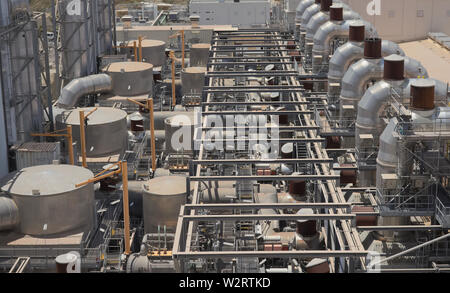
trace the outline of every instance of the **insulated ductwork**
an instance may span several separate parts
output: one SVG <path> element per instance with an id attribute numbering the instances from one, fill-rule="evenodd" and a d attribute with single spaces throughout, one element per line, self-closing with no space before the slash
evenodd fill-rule
<path id="1" fill-rule="evenodd" d="M 355 139 L 356 139 L 356 146 L 358 149 L 359 135 L 362 134 L 372 134 L 374 140 L 374 144 L 377 145 L 377 138 L 383 129 L 384 125 L 382 117 L 385 117 L 381 114 L 385 111 L 385 106 L 392 94 L 393 90 L 402 98 L 408 97 L 411 90 L 411 84 L 415 83 L 419 79 L 407 79 L 400 81 L 389 81 L 383 80 L 378 82 L 373 86 L 368 89 L 358 104 Z M 435 83 L 435 98 L 447 99 L 447 84 L 441 81 L 429 79 Z"/>
<path id="2" fill-rule="evenodd" d="M 307 26 L 305 41 L 306 45 L 311 43 L 314 44 L 314 37 L 316 33 L 320 28 L 323 25 L 328 21 L 334 21 L 333 18 L 337 17 L 338 21 L 339 22 L 348 20 L 352 20 L 361 19 L 361 16 L 357 13 L 351 10 L 347 5 L 343 4 L 337 4 L 339 5 L 334 5 L 330 8 L 330 12 L 325 12 L 321 11 L 312 17 Z M 307 46 L 305 50 L 306 50 L 305 54 L 311 59 L 313 47 Z M 343 7 L 343 11 L 339 10 Z M 336 10 L 338 15 L 335 14 Z"/>
<path id="3" fill-rule="evenodd" d="M 320 0 L 316 0 L 315 3 L 314 3 L 307 7 L 301 17 L 299 33 L 300 34 L 299 39 L 300 51 L 304 52 L 306 44 L 305 40 L 306 36 L 307 25 L 310 20 L 314 15 L 320 11 Z"/>
<path id="4" fill-rule="evenodd" d="M 332 57 L 329 62 L 329 66 L 328 77 L 329 85 L 334 83 L 338 83 L 339 87 L 334 90 L 340 92 L 340 84 L 343 77 L 346 72 L 350 66 L 357 61 L 364 57 L 364 42 L 349 41 L 345 44 L 337 49 Z M 404 51 L 396 43 L 386 40 L 382 40 L 382 56 L 388 56 L 394 54 L 405 56 Z"/>
<path id="5" fill-rule="evenodd" d="M 75 107 L 80 98 L 88 94 L 93 94 L 110 91 L 112 88 L 112 80 L 110 76 L 106 74 L 99 74 L 95 75 L 91 75 L 86 77 L 78 78 L 73 80 L 66 86 L 62 90 L 59 98 L 56 104 L 60 107 L 67 109 Z"/>
<path id="6" fill-rule="evenodd" d="M 410 175 L 410 170 L 404 166 L 409 166 L 405 159 L 404 161 L 402 158 L 407 151 L 399 147 L 397 142 L 398 138 L 396 134 L 396 128 L 399 122 L 398 122 L 397 118 L 392 118 L 380 136 L 380 145 L 377 160 L 377 189 L 382 189 L 381 174 L 392 173 L 403 175 L 406 176 Z M 411 114 L 413 128 L 415 129 L 424 125 L 428 125 L 432 128 L 436 125 L 439 125 L 439 130 L 446 131 L 450 130 L 450 107 L 438 107 L 428 116 L 429 113 L 425 112 L 415 111 Z"/>
<path id="7" fill-rule="evenodd" d="M 324 10 L 321 9 L 319 12 L 312 16 L 306 26 L 306 37 L 305 35 L 306 42 L 312 42 L 315 34 L 318 29 L 325 23 L 330 20 L 330 6 L 328 9 Z M 343 14 L 344 12 L 344 20 L 351 19 L 357 19 L 361 18 L 359 14 L 351 10 L 347 4 L 340 3 L 338 4 L 344 8 Z"/>
<path id="8" fill-rule="evenodd" d="M 301 23 L 301 19 L 304 13 L 307 8 L 315 3 L 315 0 L 301 0 L 298 5 L 296 9 L 296 14 L 295 19 L 296 23 Z"/>
<path id="9" fill-rule="evenodd" d="M 13 200 L 7 197 L 3 196 L 1 197 L 0 198 L 0 231 L 9 230 L 10 230 L 17 226 L 19 222 L 19 211 L 17 206 Z"/>
<path id="10" fill-rule="evenodd" d="M 333 39 L 339 38 L 348 37 L 350 26 L 356 22 L 353 20 L 349 20 L 345 21 L 330 21 L 321 26 L 314 36 L 314 45 L 312 51 L 312 55 L 314 56 L 312 64 L 313 64 L 313 72 L 316 73 L 327 69 L 323 65 L 328 63 L 329 55 L 333 54 L 334 48 L 331 48 L 330 45 Z M 376 30 L 371 23 L 364 21 L 360 21 L 364 24 L 365 30 L 365 36 L 377 36 Z"/>
<path id="11" fill-rule="evenodd" d="M 343 112 L 343 107 L 348 106 L 354 107 L 350 111 L 354 112 L 357 108 L 357 105 L 368 87 L 383 78 L 384 66 L 384 61 L 381 57 L 381 39 L 370 39 L 366 40 L 365 51 L 365 58 L 358 61 L 349 68 L 342 79 L 342 88 L 340 98 L 340 110 L 341 118 L 348 117 L 346 118 L 352 117 L 356 118 L 356 115 Z M 404 67 L 405 69 L 405 77 L 414 78 L 418 76 L 418 73 L 427 76 L 426 70 L 424 68 L 418 61 L 405 57 Z"/>

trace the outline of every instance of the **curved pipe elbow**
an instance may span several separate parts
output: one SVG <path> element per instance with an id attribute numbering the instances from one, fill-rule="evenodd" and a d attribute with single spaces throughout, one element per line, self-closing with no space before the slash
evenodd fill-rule
<path id="1" fill-rule="evenodd" d="M 300 22 L 304 13 L 306 9 L 315 3 L 315 1 L 313 0 L 303 0 L 302 2 L 301 0 L 296 9 L 296 15 L 295 20 L 298 22 Z"/>
<path id="2" fill-rule="evenodd" d="M 16 204 L 11 198 L 3 196 L 1 196 L 0 199 L 0 231 L 10 230 L 14 228 L 18 225 L 20 221 L 18 208 Z"/>
<path id="3" fill-rule="evenodd" d="M 75 107 L 80 98 L 88 94 L 93 94 L 110 91 L 112 90 L 112 80 L 110 76 L 106 74 L 96 74 L 72 80 L 69 84 L 62 89 L 60 96 L 57 102 L 58 106 L 66 109 Z"/>
<path id="4" fill-rule="evenodd" d="M 351 24 L 353 20 L 347 20 L 340 23 L 329 21 L 321 26 L 314 36 L 313 54 L 325 56 L 328 56 L 330 52 L 329 44 L 332 39 L 337 36 L 348 36 L 350 24 Z M 378 35 L 373 25 L 365 21 L 362 22 L 365 24 L 365 32 L 366 36 L 371 35 Z"/>
<path id="5" fill-rule="evenodd" d="M 350 67 L 345 74 L 342 80 L 341 98 L 358 101 L 364 94 L 365 90 L 365 86 L 369 80 L 374 79 L 381 79 L 383 75 L 383 61 L 380 59 L 373 59 L 369 61 L 368 59 L 361 59 Z"/>

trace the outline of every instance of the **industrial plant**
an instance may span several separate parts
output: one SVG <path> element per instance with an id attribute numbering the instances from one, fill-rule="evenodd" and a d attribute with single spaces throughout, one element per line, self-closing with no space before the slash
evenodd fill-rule
<path id="1" fill-rule="evenodd" d="M 437 273 L 450 273 L 450 0 L 197 0 L 169 3 L 104 0 L 51 0 L 45 9 L 35 9 L 33 0 L 0 0 L 0 273 Z"/>

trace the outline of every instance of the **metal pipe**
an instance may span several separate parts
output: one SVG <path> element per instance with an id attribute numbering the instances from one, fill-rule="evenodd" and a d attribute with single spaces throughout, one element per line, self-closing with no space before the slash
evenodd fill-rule
<path id="1" fill-rule="evenodd" d="M 94 94 L 108 91 L 112 90 L 112 80 L 110 76 L 106 74 L 97 74 L 72 80 L 68 85 L 63 88 L 57 102 L 58 106 L 66 109 L 75 107 L 78 102 L 80 98 L 88 94 Z"/>
<path id="2" fill-rule="evenodd" d="M 127 162 L 125 161 L 121 161 L 120 165 L 122 177 L 122 181 L 123 187 L 122 185 L 123 193 L 123 207 L 124 227 L 125 249 L 124 254 L 128 256 L 131 252 L 130 245 L 130 226 L 129 209 L 128 186 L 128 177 Z"/>
<path id="3" fill-rule="evenodd" d="M 391 260 L 409 253 L 426 246 L 439 241 L 447 238 L 450 237 L 450 233 L 444 235 L 426 242 L 411 248 L 405 250 L 401 252 L 391 256 L 383 259 L 379 261 L 369 263 L 367 266 L 368 269 L 380 264 Z"/>
<path id="4" fill-rule="evenodd" d="M 147 108 L 149 109 L 150 117 L 151 140 L 151 145 L 152 163 L 152 170 L 155 171 L 156 169 L 156 151 L 155 140 L 154 113 L 154 109 L 153 98 L 151 98 L 147 100 Z"/>
<path id="5" fill-rule="evenodd" d="M 19 217 L 19 211 L 17 206 L 14 201 L 10 198 L 1 195 L 0 200 L 0 231 L 7 230 L 9 230 L 17 226 L 20 220 Z"/>

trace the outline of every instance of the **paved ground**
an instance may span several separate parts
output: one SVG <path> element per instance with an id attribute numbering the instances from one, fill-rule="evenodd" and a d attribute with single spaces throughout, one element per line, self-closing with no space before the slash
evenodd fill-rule
<path id="1" fill-rule="evenodd" d="M 444 82 L 450 83 L 450 51 L 443 47 L 437 43 L 430 39 L 425 40 L 403 43 L 400 44 L 400 47 L 404 50 L 406 55 L 419 61 L 425 66 L 429 73 L 430 77 L 440 80 Z"/>

